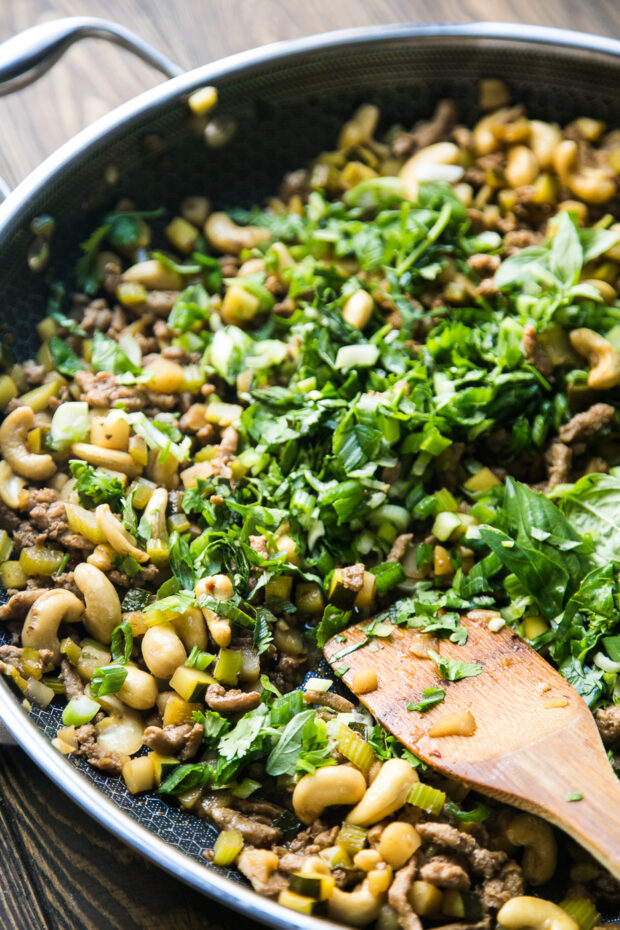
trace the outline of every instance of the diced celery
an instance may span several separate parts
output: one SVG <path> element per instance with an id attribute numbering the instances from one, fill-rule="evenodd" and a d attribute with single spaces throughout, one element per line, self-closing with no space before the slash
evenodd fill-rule
<path id="1" fill-rule="evenodd" d="M 442 542 L 448 540 L 457 528 L 461 528 L 461 520 L 458 514 L 447 511 L 441 511 L 436 517 L 432 528 L 432 532 L 435 537 Z"/>
<path id="2" fill-rule="evenodd" d="M 501 484 L 501 482 L 493 472 L 487 467 L 483 467 L 474 475 L 469 478 L 463 485 L 464 489 L 470 493 L 476 493 L 489 490 L 490 488 Z"/>
<path id="3" fill-rule="evenodd" d="M 67 637 L 60 641 L 60 651 L 62 655 L 64 655 L 72 666 L 76 667 L 79 661 L 82 651 L 81 647 L 72 639 Z"/>
<path id="4" fill-rule="evenodd" d="M 230 866 L 236 859 L 243 848 L 244 844 L 243 837 L 239 830 L 233 829 L 226 829 L 219 834 L 214 845 L 213 864 L 221 866 Z"/>
<path id="5" fill-rule="evenodd" d="M 5 530 L 0 530 L 0 562 L 3 563 L 9 559 L 13 548 L 13 541 Z"/>
<path id="6" fill-rule="evenodd" d="M 20 553 L 19 564 L 26 575 L 43 575 L 50 576 L 56 572 L 62 562 L 65 554 L 59 550 L 51 549 L 41 545 L 24 548 Z"/>
<path id="7" fill-rule="evenodd" d="M 560 902 L 559 906 L 576 921 L 581 930 L 592 930 L 599 923 L 601 915 L 597 910 L 592 901 L 586 898 L 568 898 Z"/>
<path id="8" fill-rule="evenodd" d="M 5 589 L 11 588 L 18 589 L 22 589 L 26 587 L 27 581 L 27 576 L 21 566 L 19 561 L 12 560 L 3 562 L 0 566 L 0 581 Z"/>
<path id="9" fill-rule="evenodd" d="M 406 802 L 436 816 L 441 812 L 446 799 L 445 793 L 428 785 L 418 782 L 412 786 L 406 798 Z"/>
<path id="10" fill-rule="evenodd" d="M 62 722 L 67 726 L 81 726 L 91 721 L 95 715 L 100 711 L 100 705 L 96 702 L 85 695 L 79 698 L 70 700 L 64 709 L 62 716 Z"/>
<path id="11" fill-rule="evenodd" d="M 337 741 L 337 748 L 340 753 L 365 774 L 367 774 L 371 766 L 376 760 L 375 754 L 371 746 L 354 731 L 344 724 L 340 724 Z"/>
<path id="12" fill-rule="evenodd" d="M 87 402 L 64 402 L 56 410 L 52 418 L 49 437 L 51 448 L 57 451 L 64 451 L 70 448 L 73 443 L 87 440 L 90 432 L 90 421 L 89 408 Z"/>
<path id="13" fill-rule="evenodd" d="M 223 648 L 219 652 L 213 673 L 215 678 L 222 683 L 232 685 L 236 685 L 238 681 L 238 676 L 243 663 L 243 654 L 239 651 Z"/>
<path id="14" fill-rule="evenodd" d="M 337 836 L 337 844 L 343 847 L 349 853 L 354 854 L 360 851 L 366 844 L 368 831 L 366 828 L 344 821 Z"/>
<path id="15" fill-rule="evenodd" d="M 0 378 L 0 408 L 4 409 L 11 400 L 17 396 L 18 391 L 14 381 L 9 375 L 2 375 Z"/>

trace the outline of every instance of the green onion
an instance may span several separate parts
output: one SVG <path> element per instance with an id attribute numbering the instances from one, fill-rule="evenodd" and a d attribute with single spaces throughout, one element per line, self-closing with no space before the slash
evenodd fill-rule
<path id="1" fill-rule="evenodd" d="M 213 864 L 220 866 L 228 866 L 232 865 L 243 848 L 244 842 L 242 835 L 237 829 L 226 829 L 219 834 L 214 845 Z"/>
<path id="2" fill-rule="evenodd" d="M 446 794 L 443 792 L 428 785 L 418 782 L 410 790 L 406 800 L 408 803 L 434 815 L 438 815 L 441 811 L 446 800 Z"/>
<path id="3" fill-rule="evenodd" d="M 49 677 L 41 677 L 41 682 L 49 688 L 56 694 L 64 694 L 66 690 L 64 683 L 57 678 Z"/>
<path id="4" fill-rule="evenodd" d="M 122 687 L 125 681 L 128 672 L 126 667 L 118 662 L 107 666 L 97 667 L 94 671 L 91 681 L 91 692 L 94 697 L 103 696 L 117 693 Z"/>
<path id="5" fill-rule="evenodd" d="M 57 408 L 52 418 L 48 440 L 51 448 L 57 451 L 67 451 L 73 443 L 85 440 L 90 432 L 90 418 L 88 404 L 84 402 L 64 402 Z"/>
<path id="6" fill-rule="evenodd" d="M 601 916 L 592 902 L 585 898 L 570 898 L 562 901 L 559 906 L 575 920 L 579 926 L 581 930 L 590 930 L 599 923 Z"/>
<path id="7" fill-rule="evenodd" d="M 342 825 L 336 839 L 336 844 L 342 847 L 349 853 L 353 855 L 363 849 L 366 844 L 368 830 L 363 827 L 345 821 Z"/>
<path id="8" fill-rule="evenodd" d="M 101 708 L 99 704 L 85 695 L 77 699 L 71 699 L 63 710 L 62 719 L 63 724 L 67 726 L 81 726 L 91 721 Z"/>
<path id="9" fill-rule="evenodd" d="M 261 787 L 261 783 L 250 778 L 244 778 L 231 792 L 233 796 L 243 799 L 247 798 Z"/>
<path id="10" fill-rule="evenodd" d="M 365 774 L 366 774 L 376 759 L 374 752 L 369 744 L 356 733 L 344 724 L 340 724 L 337 740 L 337 748 L 340 753 Z"/>
<path id="11" fill-rule="evenodd" d="M 203 671 L 212 663 L 216 656 L 205 651 L 200 650 L 197 646 L 194 646 L 184 664 L 188 667 L 196 668 Z"/>

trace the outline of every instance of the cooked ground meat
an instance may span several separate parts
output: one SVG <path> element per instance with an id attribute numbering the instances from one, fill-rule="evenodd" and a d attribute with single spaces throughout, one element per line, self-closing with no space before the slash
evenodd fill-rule
<path id="1" fill-rule="evenodd" d="M 352 712 L 354 708 L 354 704 L 343 696 L 333 692 L 322 692 L 308 690 L 304 691 L 303 699 L 305 703 L 323 706 L 340 713 L 348 713 Z"/>
<path id="2" fill-rule="evenodd" d="M 180 761 L 186 761 L 194 757 L 202 744 L 204 729 L 201 724 L 186 723 L 178 725 L 168 725 L 162 728 L 155 726 L 150 726 L 145 729 L 143 740 L 145 746 L 163 755 L 170 755 L 177 756 Z"/>
<path id="3" fill-rule="evenodd" d="M 558 485 L 569 481 L 572 462 L 572 449 L 564 443 L 559 441 L 553 441 L 545 453 L 545 461 L 548 476 L 546 490 L 550 490 L 554 488 Z"/>
<path id="4" fill-rule="evenodd" d="M 29 501 L 26 508 L 29 514 L 31 522 L 41 531 L 41 542 L 50 539 L 58 542 L 70 549 L 89 550 L 94 549 L 94 543 L 79 534 L 73 532 L 68 524 L 64 502 L 58 499 L 58 494 L 51 488 L 30 489 Z"/>
<path id="5" fill-rule="evenodd" d="M 614 747 L 620 743 L 620 704 L 612 704 L 607 707 L 598 709 L 595 714 L 595 719 L 604 744 L 609 747 Z"/>
<path id="6" fill-rule="evenodd" d="M 480 277 L 484 278 L 494 274 L 499 267 L 501 261 L 499 256 L 495 256 L 484 253 L 478 253 L 469 257 L 468 264 Z"/>
<path id="7" fill-rule="evenodd" d="M 299 683 L 302 668 L 307 664 L 307 656 L 298 656 L 278 655 L 276 666 L 269 669 L 269 676 L 272 682 L 282 693 L 286 693 L 296 687 Z"/>
<path id="8" fill-rule="evenodd" d="M 97 743 L 97 732 L 94 724 L 87 724 L 77 728 L 75 732 L 78 742 L 78 748 L 74 751 L 74 755 L 86 759 L 91 766 L 112 775 L 119 775 L 123 764 L 126 758 L 117 753 L 105 749 Z"/>
<path id="9" fill-rule="evenodd" d="M 456 107 L 453 100 L 444 99 L 439 101 L 431 119 L 418 122 L 410 132 L 402 132 L 397 135 L 392 144 L 392 152 L 399 158 L 405 157 L 417 150 L 422 149 L 437 142 L 448 134 L 457 119 Z"/>
<path id="10" fill-rule="evenodd" d="M 478 842 L 469 834 L 459 830 L 447 824 L 437 823 L 421 823 L 416 828 L 424 841 L 435 844 L 441 847 L 448 848 L 460 853 L 467 859 L 473 872 L 480 875 L 486 879 L 492 878 L 498 868 L 506 861 L 506 853 L 499 851 L 493 852 L 480 846 Z"/>
<path id="11" fill-rule="evenodd" d="M 408 533 L 406 534 L 400 534 L 395 540 L 386 558 L 386 562 L 400 562 L 404 556 L 413 537 L 413 533 Z"/>
<path id="12" fill-rule="evenodd" d="M 305 855 L 311 855 L 333 844 L 339 831 L 339 826 L 328 828 L 321 819 L 317 819 L 312 824 L 289 841 L 286 846 L 290 852 L 301 853 Z"/>
<path id="13" fill-rule="evenodd" d="M 553 373 L 553 365 L 549 357 L 543 348 L 539 345 L 536 327 L 529 323 L 524 326 L 523 337 L 523 346 L 525 355 L 530 364 L 534 367 L 546 378 L 550 378 Z"/>
<path id="14" fill-rule="evenodd" d="M 280 870 L 289 874 L 300 870 L 306 860 L 305 856 L 285 851 L 280 856 L 279 868 Z M 278 852 L 278 848 L 276 848 L 276 852 Z"/>
<path id="15" fill-rule="evenodd" d="M 435 856 L 420 867 L 419 874 L 420 878 L 440 888 L 454 888 L 458 890 L 468 890 L 470 886 L 470 880 L 469 876 L 463 867 L 451 858 L 444 856 Z"/>
<path id="16" fill-rule="evenodd" d="M 485 917 L 478 921 L 473 923 L 460 921 L 433 927 L 433 930 L 490 930 L 492 922 L 490 917 Z"/>
<path id="17" fill-rule="evenodd" d="M 271 858 L 265 855 L 264 850 L 254 849 L 250 846 L 246 846 L 242 851 L 236 863 L 238 869 L 251 883 L 255 891 L 267 897 L 275 897 L 289 886 L 287 879 L 273 868 L 278 861 L 274 859 L 271 863 Z"/>
<path id="18" fill-rule="evenodd" d="M 107 575 L 111 582 L 118 587 L 126 588 L 139 587 L 150 587 L 159 575 L 159 568 L 155 565 L 150 563 L 141 568 L 141 570 L 131 577 L 125 573 L 117 569 L 112 569 Z"/>
<path id="19" fill-rule="evenodd" d="M 75 377 L 75 382 L 81 390 L 80 400 L 85 402 L 94 407 L 112 407 L 120 401 L 128 411 L 137 411 L 142 409 L 145 403 L 145 397 L 139 390 L 123 385 L 119 385 L 114 376 L 106 372 L 99 372 L 95 374 L 84 371 L 77 371 Z"/>
<path id="20" fill-rule="evenodd" d="M 61 661 L 61 668 L 59 674 L 59 679 L 64 683 L 66 691 L 65 691 L 67 699 L 71 700 L 81 698 L 85 692 L 84 684 L 78 673 L 71 665 L 65 657 Z"/>
<path id="21" fill-rule="evenodd" d="M 354 592 L 358 592 L 362 589 L 364 576 L 364 563 L 357 563 L 353 565 L 342 568 L 342 578 L 343 584 L 346 589 Z"/>
<path id="22" fill-rule="evenodd" d="M 236 798 L 234 802 L 237 809 L 243 813 L 262 818 L 268 818 L 273 821 L 279 817 L 284 813 L 284 808 L 268 801 L 250 798 L 246 799 Z"/>
<path id="23" fill-rule="evenodd" d="M 231 479 L 232 474 L 229 463 L 234 456 L 236 452 L 239 440 L 239 432 L 230 426 L 224 429 L 215 456 L 211 462 L 213 473 L 229 480 Z"/>
<path id="24" fill-rule="evenodd" d="M 281 833 L 279 829 L 253 820 L 230 808 L 213 806 L 210 810 L 208 816 L 219 829 L 231 828 L 239 830 L 245 841 L 252 845 L 260 847 L 271 847 L 280 841 Z"/>
<path id="25" fill-rule="evenodd" d="M 0 499 L 0 528 L 11 533 L 16 530 L 20 522 L 20 516 Z"/>
<path id="26" fill-rule="evenodd" d="M 584 470 L 584 474 L 601 473 L 608 473 L 609 469 L 609 465 L 606 460 L 599 456 L 595 456 L 589 460 Z"/>
<path id="27" fill-rule="evenodd" d="M 569 444 L 577 441 L 586 441 L 599 431 L 602 427 L 608 424 L 613 420 L 615 411 L 613 406 L 603 403 L 596 403 L 587 410 L 577 414 L 559 429 L 559 441 Z"/>
<path id="28" fill-rule="evenodd" d="M 147 292 L 147 297 L 142 306 L 141 309 L 156 316 L 163 317 L 167 317 L 172 309 L 176 300 L 179 295 L 179 291 L 171 290 L 151 290 Z"/>
<path id="29" fill-rule="evenodd" d="M 415 913 L 408 897 L 411 886 L 418 873 L 418 862 L 415 855 L 407 865 L 396 872 L 393 882 L 388 891 L 388 901 L 390 905 L 396 912 L 403 930 L 422 930 L 422 925 L 420 919 Z"/>
<path id="30" fill-rule="evenodd" d="M 521 867 L 515 862 L 510 860 L 503 867 L 496 877 L 488 880 L 483 884 L 482 901 L 484 907 L 497 911 L 510 898 L 522 895 L 524 891 L 524 882 Z"/>
<path id="31" fill-rule="evenodd" d="M 8 621 L 25 619 L 27 613 L 30 608 L 35 602 L 46 590 L 45 588 L 36 587 L 26 590 L 20 591 L 12 595 L 6 604 L 0 606 L 0 621 L 4 622 Z"/>
<path id="32" fill-rule="evenodd" d="M 260 695 L 257 691 L 247 692 L 236 689 L 225 690 L 221 684 L 210 684 L 207 689 L 205 700 L 208 706 L 213 710 L 223 713 L 246 712 L 255 708 L 260 702 Z"/>
<path id="33" fill-rule="evenodd" d="M 250 547 L 265 559 L 268 559 L 269 555 L 266 538 L 262 535 L 249 535 L 249 541 Z"/>

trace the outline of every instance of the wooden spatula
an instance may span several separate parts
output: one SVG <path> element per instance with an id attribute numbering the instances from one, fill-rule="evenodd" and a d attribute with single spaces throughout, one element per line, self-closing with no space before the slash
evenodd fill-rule
<path id="1" fill-rule="evenodd" d="M 385 639 L 367 639 L 366 623 L 350 627 L 344 634 L 326 643 L 325 657 L 351 688 L 355 673 L 370 666 L 377 670 L 378 688 L 358 697 L 379 721 L 420 759 L 447 775 L 462 780 L 479 791 L 540 816 L 563 829 L 620 880 L 620 784 L 609 763 L 592 714 L 580 696 L 544 659 L 506 627 L 494 634 L 488 629 L 486 612 L 473 611 L 460 620 L 469 633 L 465 646 L 438 639 L 435 651 L 443 658 L 483 665 L 480 675 L 453 682 L 441 681 L 436 662 L 411 653 L 412 646 L 419 653 L 419 631 L 397 628 Z M 429 737 L 429 732 L 440 719 L 456 711 L 470 711 L 477 726 L 472 736 Z M 426 687 L 445 687 L 445 699 L 425 713 L 407 710 L 407 704 L 419 702 Z M 568 800 L 581 792 L 583 800 Z M 361 648 L 349 649 L 367 640 Z"/>

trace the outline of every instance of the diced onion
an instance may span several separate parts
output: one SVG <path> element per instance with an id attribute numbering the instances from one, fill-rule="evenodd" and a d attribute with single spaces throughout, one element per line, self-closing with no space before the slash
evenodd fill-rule
<path id="1" fill-rule="evenodd" d="M 97 743 L 108 751 L 131 755 L 139 751 L 143 742 L 143 725 L 139 715 L 126 712 L 122 717 L 114 716 L 107 717 L 96 725 L 98 733 Z"/>

